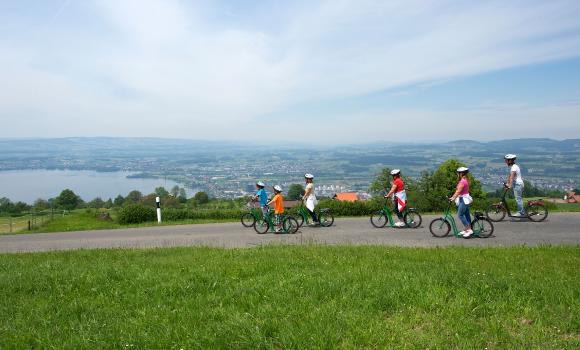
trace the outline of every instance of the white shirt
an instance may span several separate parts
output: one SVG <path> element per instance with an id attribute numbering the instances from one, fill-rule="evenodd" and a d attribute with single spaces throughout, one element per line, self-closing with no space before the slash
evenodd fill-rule
<path id="1" fill-rule="evenodd" d="M 516 164 L 513 164 L 510 170 L 513 174 L 514 171 L 516 174 L 513 180 L 513 183 L 519 185 L 523 185 L 524 183 L 522 178 L 521 173 L 520 167 Z"/>
<path id="2" fill-rule="evenodd" d="M 311 189 L 311 190 L 307 198 L 308 199 L 316 199 L 316 197 L 314 191 L 314 187 L 313 183 L 308 183 L 305 188 L 306 189 Z"/>
<path id="3" fill-rule="evenodd" d="M 306 185 L 306 189 L 311 189 L 311 191 L 307 198 L 306 199 L 306 206 L 310 211 L 314 211 L 316 204 L 317 206 L 317 201 L 316 197 L 314 193 L 314 187 L 313 183 L 309 183 Z"/>

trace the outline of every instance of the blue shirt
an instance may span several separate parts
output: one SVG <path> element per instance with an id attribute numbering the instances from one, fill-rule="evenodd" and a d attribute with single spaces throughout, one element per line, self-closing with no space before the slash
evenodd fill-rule
<path id="1" fill-rule="evenodd" d="M 265 189 L 261 188 L 263 189 L 259 189 L 256 194 L 259 198 L 260 206 L 266 206 L 268 201 L 267 194 L 265 190 Z"/>

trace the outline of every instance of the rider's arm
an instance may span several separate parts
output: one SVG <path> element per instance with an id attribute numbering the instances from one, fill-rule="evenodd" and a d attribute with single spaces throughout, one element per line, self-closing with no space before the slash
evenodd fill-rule
<path id="1" fill-rule="evenodd" d="M 510 188 L 512 187 L 513 180 L 516 176 L 516 172 L 511 170 L 510 175 L 507 182 L 507 187 Z"/>
<path id="2" fill-rule="evenodd" d="M 302 198 L 304 201 L 307 197 L 308 199 L 309 194 L 312 192 L 312 188 L 307 187 L 305 190 L 305 192 Z"/>
<path id="3" fill-rule="evenodd" d="M 397 186 L 394 184 L 393 184 L 390 190 L 385 196 L 386 197 L 388 197 L 392 195 L 396 190 Z"/>
<path id="4" fill-rule="evenodd" d="M 449 199 L 451 200 L 449 201 L 454 201 L 459 195 L 463 189 L 464 186 L 463 183 L 459 183 L 455 192 Z"/>

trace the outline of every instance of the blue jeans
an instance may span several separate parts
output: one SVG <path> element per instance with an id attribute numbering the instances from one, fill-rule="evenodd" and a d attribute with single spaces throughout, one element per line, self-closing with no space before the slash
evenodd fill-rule
<path id="1" fill-rule="evenodd" d="M 466 227 L 471 225 L 471 219 L 469 209 L 469 205 L 465 205 L 462 197 L 459 198 L 458 212 L 458 216 L 464 226 Z"/>
<path id="2" fill-rule="evenodd" d="M 524 186 L 520 184 L 515 184 L 513 187 L 514 196 L 516 201 L 517 207 L 517 211 L 518 211 L 520 215 L 525 216 L 525 211 L 524 211 L 522 195 L 523 195 L 523 190 Z"/>

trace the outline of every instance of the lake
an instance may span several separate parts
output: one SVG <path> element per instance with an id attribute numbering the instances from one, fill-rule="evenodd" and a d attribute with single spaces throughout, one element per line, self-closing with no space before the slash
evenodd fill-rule
<path id="1" fill-rule="evenodd" d="M 118 195 L 126 196 L 131 190 L 138 190 L 145 194 L 153 193 L 156 187 L 163 186 L 169 191 L 172 187 L 179 184 L 171 180 L 157 179 L 126 178 L 133 172 L 105 172 L 62 170 L 23 170 L 21 171 L 0 171 L 0 197 L 6 197 L 13 201 L 21 201 L 31 204 L 38 198 L 48 199 L 58 196 L 63 189 L 71 189 L 85 201 L 89 201 L 97 197 L 107 200 L 109 198 L 114 198 Z M 187 196 L 192 197 L 196 191 L 186 188 Z"/>

